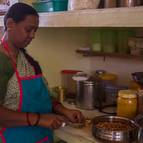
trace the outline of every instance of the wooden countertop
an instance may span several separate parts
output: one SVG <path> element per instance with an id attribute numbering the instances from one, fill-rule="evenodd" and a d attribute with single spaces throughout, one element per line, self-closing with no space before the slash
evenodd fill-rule
<path id="1" fill-rule="evenodd" d="M 63 127 L 59 128 L 61 129 L 55 130 L 55 135 L 61 139 L 68 142 L 69 143 L 100 143 L 92 136 L 92 132 L 91 125 L 87 125 L 87 126 L 80 129 L 78 128 L 74 128 L 70 126 Z M 84 115 L 87 118 L 92 118 L 96 116 L 103 115 L 103 113 L 101 113 L 96 110 L 80 110 Z M 72 109 L 78 109 L 74 106 L 76 105 L 69 105 L 68 103 L 64 103 L 64 107 L 65 106 Z"/>

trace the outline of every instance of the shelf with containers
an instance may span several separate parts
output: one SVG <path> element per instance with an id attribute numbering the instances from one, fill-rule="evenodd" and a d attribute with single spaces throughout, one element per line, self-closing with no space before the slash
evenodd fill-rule
<path id="1" fill-rule="evenodd" d="M 112 8 L 100 9 L 80 10 L 71 11 L 55 12 L 51 12 L 39 13 L 40 17 L 40 22 L 39 26 L 42 27 L 85 27 L 143 27 L 143 18 L 142 20 L 143 14 L 143 6 L 137 6 L 139 7 L 121 8 Z M 0 16 L 0 26 L 3 26 L 3 16 Z"/>
<path id="2" fill-rule="evenodd" d="M 105 57 L 103 58 L 110 57 L 124 58 L 133 59 L 143 59 L 143 56 L 138 56 L 127 54 L 113 53 L 106 53 L 100 52 L 88 51 L 76 50 L 77 53 L 81 54 L 86 57 L 95 57 L 93 56 L 101 57 Z"/>
<path id="3" fill-rule="evenodd" d="M 76 52 L 77 53 L 81 54 L 84 56 L 89 57 L 93 56 L 104 57 L 115 57 L 119 58 L 138 59 L 143 59 L 143 39 L 142 28 L 89 28 L 89 43 L 86 45 L 77 49 Z M 140 30 L 140 34 L 139 32 Z"/>
<path id="4" fill-rule="evenodd" d="M 117 8 L 101 9 L 81 10 L 73 11 L 59 12 L 41 13 L 40 14 L 40 27 L 143 27 L 143 19 L 140 17 L 143 17 L 143 6 L 139 6 L 141 7 L 123 8 Z"/>

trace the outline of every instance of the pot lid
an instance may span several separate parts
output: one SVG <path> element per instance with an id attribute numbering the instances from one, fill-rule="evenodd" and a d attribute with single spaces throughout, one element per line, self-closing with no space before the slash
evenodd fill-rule
<path id="1" fill-rule="evenodd" d="M 133 90 L 121 90 L 118 92 L 118 96 L 124 98 L 137 98 L 137 92 Z"/>

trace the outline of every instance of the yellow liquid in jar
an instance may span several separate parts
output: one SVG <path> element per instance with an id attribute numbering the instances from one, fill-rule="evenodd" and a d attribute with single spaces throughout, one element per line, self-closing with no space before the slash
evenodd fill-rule
<path id="1" fill-rule="evenodd" d="M 117 116 L 120 116 L 130 118 L 134 118 L 136 116 L 137 110 L 137 98 L 129 98 L 125 97 L 127 98 L 119 96 L 118 98 L 117 105 Z"/>

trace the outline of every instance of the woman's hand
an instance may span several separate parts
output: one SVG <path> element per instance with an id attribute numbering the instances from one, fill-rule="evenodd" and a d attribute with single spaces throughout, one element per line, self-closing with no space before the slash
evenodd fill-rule
<path id="1" fill-rule="evenodd" d="M 82 113 L 78 110 L 69 109 L 65 107 L 61 104 L 58 104 L 54 109 L 55 112 L 59 114 L 63 115 L 69 119 L 69 121 L 76 123 L 77 122 L 83 122 L 85 119 Z"/>
<path id="2" fill-rule="evenodd" d="M 67 123 L 68 121 L 69 120 L 65 117 L 60 115 L 52 114 L 41 114 L 41 118 L 39 124 L 39 126 L 48 127 L 46 128 L 56 129 L 62 126 L 64 124 L 62 123 Z"/>
<path id="3" fill-rule="evenodd" d="M 65 114 L 65 115 L 70 121 L 75 123 L 78 122 L 83 122 L 85 119 L 82 113 L 78 110 L 66 109 Z"/>

